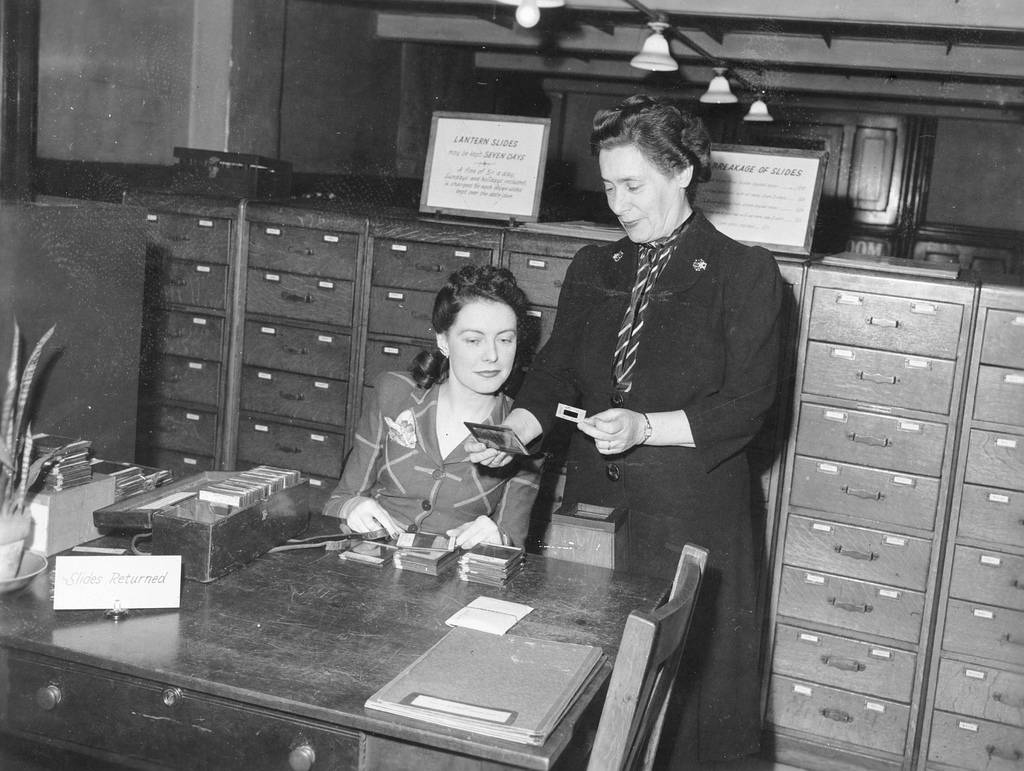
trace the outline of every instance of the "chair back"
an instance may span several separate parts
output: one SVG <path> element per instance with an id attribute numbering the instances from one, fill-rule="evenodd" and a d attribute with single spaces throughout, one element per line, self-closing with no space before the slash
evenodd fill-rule
<path id="1" fill-rule="evenodd" d="M 623 771 L 641 768 L 649 771 L 653 766 L 671 690 L 678 670 L 683 648 L 698 595 L 708 554 L 702 547 L 687 544 L 683 549 L 668 599 L 652 612 L 633 611 L 627 619 L 587 767 L 588 771 Z"/>

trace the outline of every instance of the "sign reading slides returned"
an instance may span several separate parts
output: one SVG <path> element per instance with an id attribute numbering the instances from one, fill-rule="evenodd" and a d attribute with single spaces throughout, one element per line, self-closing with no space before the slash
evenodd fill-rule
<path id="1" fill-rule="evenodd" d="M 536 221 L 538 217 L 543 175 L 546 159 L 550 119 L 478 114 L 434 112 L 432 120 L 430 139 L 419 211 L 440 214 L 458 214 L 505 220 Z"/>

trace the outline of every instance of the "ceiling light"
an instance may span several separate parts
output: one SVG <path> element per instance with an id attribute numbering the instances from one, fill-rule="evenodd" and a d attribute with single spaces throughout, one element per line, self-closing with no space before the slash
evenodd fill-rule
<path id="1" fill-rule="evenodd" d="M 664 35 L 664 31 L 669 27 L 667 23 L 655 21 L 647 24 L 652 31 L 643 44 L 641 51 L 631 59 L 630 64 L 633 67 L 650 71 L 674 71 L 678 69 L 678 64 L 671 56 L 668 41 Z"/>
<path id="2" fill-rule="evenodd" d="M 502 4 L 518 6 L 515 15 L 516 21 L 521 27 L 528 28 L 534 27 L 538 22 L 540 18 L 540 9 L 545 8 L 556 8 L 564 6 L 564 0 L 497 0 Z"/>
<path id="3" fill-rule="evenodd" d="M 763 95 L 761 95 L 751 104 L 749 110 L 742 120 L 752 122 L 771 122 L 775 120 L 769 112 L 766 104 L 763 99 Z"/>
<path id="4" fill-rule="evenodd" d="M 732 92 L 728 81 L 724 75 L 728 68 L 720 67 L 714 67 L 715 76 L 710 81 L 708 89 L 704 94 L 700 96 L 699 101 L 703 103 L 711 103 L 718 104 L 735 103 L 739 100 Z"/>

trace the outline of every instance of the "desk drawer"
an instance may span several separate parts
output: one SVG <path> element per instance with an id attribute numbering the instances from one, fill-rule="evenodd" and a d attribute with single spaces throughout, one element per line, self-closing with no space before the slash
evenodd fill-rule
<path id="1" fill-rule="evenodd" d="M 492 249 L 404 240 L 375 239 L 373 243 L 372 283 L 378 286 L 382 285 L 427 291 L 432 297 L 444 283 L 450 273 L 467 264 L 486 265 L 491 263 Z"/>
<path id="2" fill-rule="evenodd" d="M 793 618 L 822 623 L 850 632 L 860 632 L 915 643 L 919 640 L 925 596 L 921 593 L 894 588 L 886 585 L 852 579 L 785 565 L 782 572 L 779 605 L 779 614 Z"/>
<path id="3" fill-rule="evenodd" d="M 965 481 L 972 483 L 1017 490 L 1024 489 L 1024 436 L 1009 433 L 975 430 L 970 432 Z"/>
<path id="4" fill-rule="evenodd" d="M 1024 675 L 944 658 L 940 662 L 935 697 L 935 708 L 1013 725 L 1024 728 Z"/>
<path id="5" fill-rule="evenodd" d="M 301 420 L 344 426 L 347 394 L 347 384 L 343 381 L 301 375 L 259 367 L 243 367 L 241 382 L 240 406 L 243 410 L 268 413 Z"/>
<path id="6" fill-rule="evenodd" d="M 990 771 L 1019 771 L 1024 760 L 1024 729 L 941 711 L 934 711 L 932 717 L 932 728 L 928 751 L 928 761 L 960 768 Z"/>
<path id="7" fill-rule="evenodd" d="M 153 349 L 160 353 L 211 360 L 220 360 L 222 351 L 223 319 L 219 317 L 175 311 L 155 312 L 150 332 Z"/>
<path id="8" fill-rule="evenodd" d="M 943 645 L 944 649 L 973 656 L 980 656 L 1024 667 L 1024 613 L 984 604 L 956 599 L 950 599 L 947 605 Z"/>
<path id="9" fill-rule="evenodd" d="M 397 289 L 382 287 L 372 287 L 370 291 L 368 321 L 368 331 L 372 333 L 382 333 L 432 340 L 436 337 L 432 325 L 432 314 L 435 292 L 428 292 L 409 289 Z"/>
<path id="10" fill-rule="evenodd" d="M 1020 492 L 965 484 L 962 489 L 958 535 L 963 538 L 973 538 L 1013 547 L 1024 547 L 1024 492 Z"/>
<path id="11" fill-rule="evenodd" d="M 946 424 L 880 415 L 808 403 L 803 403 L 800 408 L 799 426 L 797 432 L 797 451 L 802 454 L 870 466 L 940 477 L 947 433 Z"/>
<path id="12" fill-rule="evenodd" d="M 509 268 L 516 277 L 518 284 L 532 303 L 556 307 L 560 291 L 571 260 L 546 256 L 516 252 L 511 252 L 509 256 Z"/>
<path id="13" fill-rule="evenodd" d="M 822 684 L 902 702 L 910 702 L 913 687 L 916 655 L 907 651 L 781 624 L 776 629 L 772 668 L 779 674 L 812 680 Z"/>
<path id="14" fill-rule="evenodd" d="M 253 222 L 250 227 L 248 263 L 250 267 L 354 281 L 359 251 L 359 235 L 354 233 L 341 233 L 258 223 Z"/>
<path id="15" fill-rule="evenodd" d="M 220 384 L 220 366 L 218 362 L 167 355 L 160 357 L 154 362 L 150 371 L 143 374 L 142 392 L 146 397 L 193 402 L 215 408 L 219 404 Z"/>
<path id="16" fill-rule="evenodd" d="M 162 305 L 177 304 L 222 310 L 226 307 L 227 285 L 227 267 L 209 262 L 195 262 L 171 259 L 166 259 L 154 265 L 154 286 Z"/>
<path id="17" fill-rule="evenodd" d="M 956 354 L 963 314 L 963 306 L 959 304 L 821 287 L 816 287 L 814 291 L 808 332 L 812 339 L 925 355 L 954 358 Z"/>
<path id="18" fill-rule="evenodd" d="M 938 414 L 948 414 L 954 378 L 954 361 L 816 342 L 810 342 L 808 346 L 802 390 L 808 393 L 844 398 L 866 403 L 915 409 Z"/>
<path id="19" fill-rule="evenodd" d="M 144 443 L 177 450 L 211 456 L 215 455 L 217 420 L 217 414 L 206 410 L 171 405 L 147 404 L 139 411 L 139 433 Z"/>
<path id="20" fill-rule="evenodd" d="M 126 677 L 87 667 L 47 661 L 21 654 L 11 653 L 11 684 L 7 713 L 12 727 L 31 734 L 104 750 L 129 759 L 145 760 L 177 768 L 200 769 L 289 769 L 289 753 L 300 744 L 310 747 L 316 755 L 316 768 L 355 768 L 358 763 L 359 734 L 329 727 L 173 687 L 162 683 Z M 169 707 L 165 701 L 178 697 L 179 702 Z"/>
<path id="21" fill-rule="evenodd" d="M 263 314 L 348 327 L 352 325 L 354 294 L 353 284 L 347 281 L 254 269 L 249 269 L 246 293 L 246 312 L 252 314 Z"/>
<path id="22" fill-rule="evenodd" d="M 1004 368 L 983 365 L 979 367 L 977 389 L 973 414 L 974 419 L 1024 426 L 1024 370 Z"/>
<path id="23" fill-rule="evenodd" d="M 436 344 L 433 340 L 408 343 L 409 342 L 375 339 L 367 339 L 367 345 L 364 366 L 364 383 L 370 386 L 374 384 L 378 375 L 391 371 L 408 372 L 413 360 L 421 351 L 433 349 Z"/>
<path id="24" fill-rule="evenodd" d="M 895 754 L 903 754 L 909 722 L 909 708 L 901 704 L 878 698 L 773 675 L 768 697 L 767 721 L 775 725 L 811 734 L 820 739 L 836 740 Z"/>
<path id="25" fill-rule="evenodd" d="M 351 347 L 351 335 L 303 328 L 284 324 L 247 321 L 245 325 L 245 339 L 243 351 L 243 362 L 248 365 L 270 367 L 284 370 L 335 379 L 348 379 Z"/>
<path id="26" fill-rule="evenodd" d="M 1024 367 L 1024 311 L 1013 311 L 989 309 L 986 316 L 981 356 L 981 361 L 986 364 L 1016 368 Z"/>
<path id="27" fill-rule="evenodd" d="M 898 534 L 844 525 L 824 520 L 792 515 L 787 526 L 784 560 L 787 564 L 924 591 L 926 584 L 931 551 L 931 541 Z"/>
<path id="28" fill-rule="evenodd" d="M 993 551 L 957 545 L 955 549 L 950 590 L 950 595 L 956 598 L 1024 611 L 1024 557 Z"/>
<path id="29" fill-rule="evenodd" d="M 232 221 L 227 219 L 162 212 L 146 214 L 149 252 L 184 259 L 225 264 L 229 262 Z"/>
<path id="30" fill-rule="evenodd" d="M 938 479 L 885 471 L 795 455 L 792 483 L 791 503 L 813 509 L 850 515 L 868 520 L 930 530 L 934 527 L 939 491 Z"/>
<path id="31" fill-rule="evenodd" d="M 341 473 L 344 434 L 329 431 L 313 430 L 260 419 L 253 416 L 243 415 L 239 425 L 238 448 L 237 455 L 255 464 L 264 464 L 287 468 L 292 468 L 322 476 L 338 478 Z"/>

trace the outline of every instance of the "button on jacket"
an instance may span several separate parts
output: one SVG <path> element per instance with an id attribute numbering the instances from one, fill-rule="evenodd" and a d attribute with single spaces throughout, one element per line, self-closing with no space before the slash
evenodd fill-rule
<path id="1" fill-rule="evenodd" d="M 367 399 L 341 479 L 324 508 L 324 515 L 342 517 L 365 497 L 375 498 L 400 526 L 407 527 L 426 512 L 420 528 L 438 534 L 472 521 L 481 515 L 490 516 L 512 544 L 523 545 L 527 535 L 531 510 L 538 491 L 538 467 L 531 459 L 519 459 L 502 468 L 494 469 L 472 463 L 460 443 L 446 458 L 441 458 L 436 433 L 438 384 L 426 390 L 419 388 L 407 373 L 387 372 L 379 376 L 372 391 L 367 390 Z M 511 399 L 502 395 L 485 422 L 499 424 L 511 409 Z"/>

